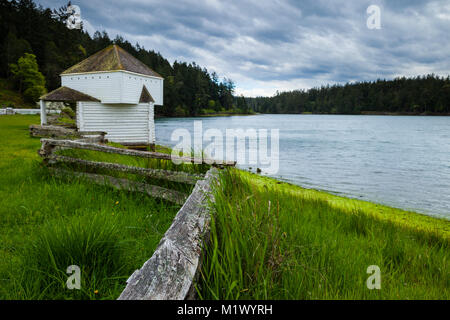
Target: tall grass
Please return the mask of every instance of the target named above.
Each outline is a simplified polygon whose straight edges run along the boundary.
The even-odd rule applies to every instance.
[[[450,299],[449,255],[449,239],[438,233],[421,231],[378,219],[362,209],[345,210],[334,206],[322,199],[308,197],[269,184],[258,185],[253,182],[259,178],[245,179],[239,171],[229,170],[221,174],[220,183],[216,188],[213,219],[211,225],[211,242],[207,250],[198,291],[201,298],[207,299]],[[382,290],[369,290],[366,285],[367,269],[371,265],[378,265],[381,270]]]
[[[54,299],[81,298],[95,298],[95,292],[102,292],[102,296],[110,290],[111,280],[124,279],[121,270],[127,265],[123,260],[118,227],[109,216],[101,215],[85,215],[62,219],[58,219],[44,225],[43,228],[34,241],[29,243],[25,250],[25,256],[22,267],[22,275],[15,285],[20,288],[19,297],[23,294],[25,298],[37,299],[50,296]],[[80,278],[81,282],[80,290],[68,290],[66,283],[68,278],[67,267],[75,264],[81,268]]]
[[[150,257],[163,235],[170,225],[180,206],[154,199],[142,194],[116,190],[106,187],[94,185],[82,179],[58,179],[51,176],[46,168],[42,166],[36,151],[41,147],[39,139],[29,137],[28,124],[40,122],[38,116],[0,116],[0,135],[3,139],[0,148],[0,299],[116,299],[126,284],[126,279]],[[66,272],[68,265],[78,265],[81,269],[81,290],[69,290],[66,286],[66,281],[69,276]]]

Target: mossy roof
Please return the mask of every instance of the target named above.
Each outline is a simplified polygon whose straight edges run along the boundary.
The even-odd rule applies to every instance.
[[[51,101],[71,102],[82,101],[91,101],[100,102],[100,100],[88,95],[73,89],[63,86],[62,86],[40,97],[40,100]]]
[[[154,71],[142,62],[117,45],[111,45],[94,54],[68,69],[62,72],[62,74],[82,73],[104,71],[128,71],[140,74],[162,78],[159,74]]]

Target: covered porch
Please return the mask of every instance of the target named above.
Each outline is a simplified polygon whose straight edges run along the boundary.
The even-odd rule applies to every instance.
[[[75,103],[78,108],[79,102],[85,101],[88,102],[88,101],[93,102],[100,102],[100,100],[88,95],[73,89],[63,86],[62,86],[40,97],[40,114],[41,126],[48,125],[47,117],[47,113],[46,102],[54,102]]]

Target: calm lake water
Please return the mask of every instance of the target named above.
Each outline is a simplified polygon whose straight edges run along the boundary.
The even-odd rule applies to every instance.
[[[165,118],[156,120],[156,135],[158,144],[173,146],[178,142],[170,140],[173,130],[184,127],[193,133],[194,120],[202,120],[203,131],[212,128],[218,128],[225,134],[225,129],[237,128],[246,129],[279,129],[280,136],[279,145],[280,155],[279,172],[270,176],[308,188],[328,191],[337,194],[442,217],[450,218],[450,117],[373,116],[317,115],[259,115],[255,116],[243,116],[200,118]]]

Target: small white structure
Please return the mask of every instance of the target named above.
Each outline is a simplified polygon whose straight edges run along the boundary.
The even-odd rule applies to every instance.
[[[76,111],[77,127],[79,131],[103,131],[107,133],[106,138],[110,141],[133,145],[153,145],[155,142],[154,105],[163,105],[163,78],[140,61],[115,44],[111,45],[61,73],[61,87],[45,95],[40,98],[41,116],[41,125],[47,124],[46,115],[46,101],[76,102]]]

